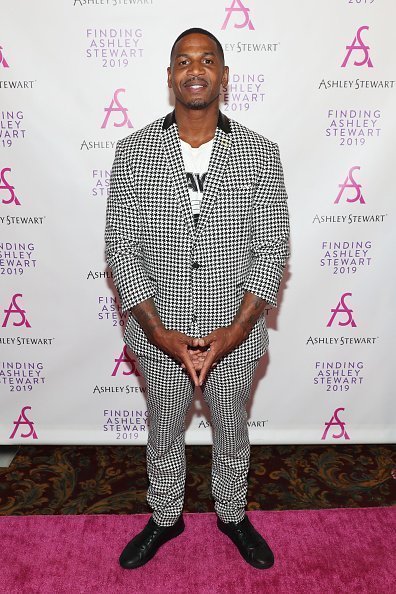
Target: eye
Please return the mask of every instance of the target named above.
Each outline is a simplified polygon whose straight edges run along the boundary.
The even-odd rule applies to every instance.
[[[204,63],[211,64],[215,63],[214,62],[212,59],[208,58],[204,58]]]
[[[179,67],[180,66],[183,66],[187,64],[188,60],[186,59],[184,59],[178,62]]]

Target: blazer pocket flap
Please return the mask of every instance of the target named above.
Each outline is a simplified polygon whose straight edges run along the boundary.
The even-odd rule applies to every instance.
[[[221,193],[224,195],[239,193],[250,192],[256,189],[256,185],[252,183],[247,183],[245,184],[240,184],[221,188]]]

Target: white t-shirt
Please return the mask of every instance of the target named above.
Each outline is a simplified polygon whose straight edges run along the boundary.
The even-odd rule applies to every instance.
[[[213,139],[196,148],[191,147],[189,144],[180,139],[182,152],[186,174],[187,183],[195,225],[197,224],[203,195],[203,191],[206,174],[209,166],[209,162],[213,143]]]

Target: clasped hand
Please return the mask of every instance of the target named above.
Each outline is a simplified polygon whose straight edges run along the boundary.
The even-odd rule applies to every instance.
[[[206,377],[209,370],[216,365],[219,360],[227,354],[235,349],[245,338],[243,330],[241,326],[232,324],[228,326],[217,328],[206,336],[199,338],[193,338],[181,332],[173,330],[164,330],[156,337],[155,344],[160,348],[179,361],[189,374],[195,385],[202,385]]]

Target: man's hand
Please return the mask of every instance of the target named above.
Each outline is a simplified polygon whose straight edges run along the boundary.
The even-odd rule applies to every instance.
[[[240,325],[232,324],[228,326],[216,329],[206,336],[201,338],[193,338],[193,346],[198,346],[203,348],[207,348],[199,377],[199,385],[202,385],[209,370],[213,366],[217,363],[217,361],[233,350],[242,343],[246,336],[245,333]]]
[[[135,305],[131,311],[148,338],[149,342],[183,364],[195,385],[199,385],[196,370],[187,350],[188,346],[193,347],[193,338],[181,332],[174,330],[167,330],[161,320],[155,305],[153,298],[149,298]]]
[[[186,369],[195,385],[199,385],[196,369],[189,353],[188,347],[193,347],[194,338],[175,330],[168,330],[163,327],[158,327],[151,333],[151,341],[154,345],[162,350],[181,363],[182,363],[182,367]]]
[[[258,319],[262,314],[266,306],[266,302],[256,295],[250,292],[245,292],[239,308],[232,322],[229,326],[219,328],[202,338],[193,340],[193,345],[207,349],[199,377],[199,384],[201,386],[209,370],[217,361],[240,345],[248,336]]]
[[[188,352],[191,358],[193,364],[196,371],[200,371],[201,370],[206,357],[208,353],[208,347],[189,347]],[[212,363],[212,367],[216,366],[217,362]],[[182,364],[183,369],[184,368],[184,364]]]
[[[201,349],[203,348],[197,347],[189,347],[188,349],[188,353],[195,369],[196,371],[200,371],[202,367],[207,354],[207,348]],[[184,367],[184,365],[181,366]]]
[[[243,299],[232,323],[228,326],[219,328],[213,331],[205,337],[199,338],[194,338],[175,330],[167,330],[161,321],[152,298],[148,298],[134,306],[131,311],[141,326],[150,342],[180,362],[187,371],[196,386],[202,384],[210,368],[214,366],[218,360],[239,346],[248,335],[259,317],[263,312],[266,305],[265,301],[251,292],[245,292]],[[200,369],[199,379],[197,373]]]

